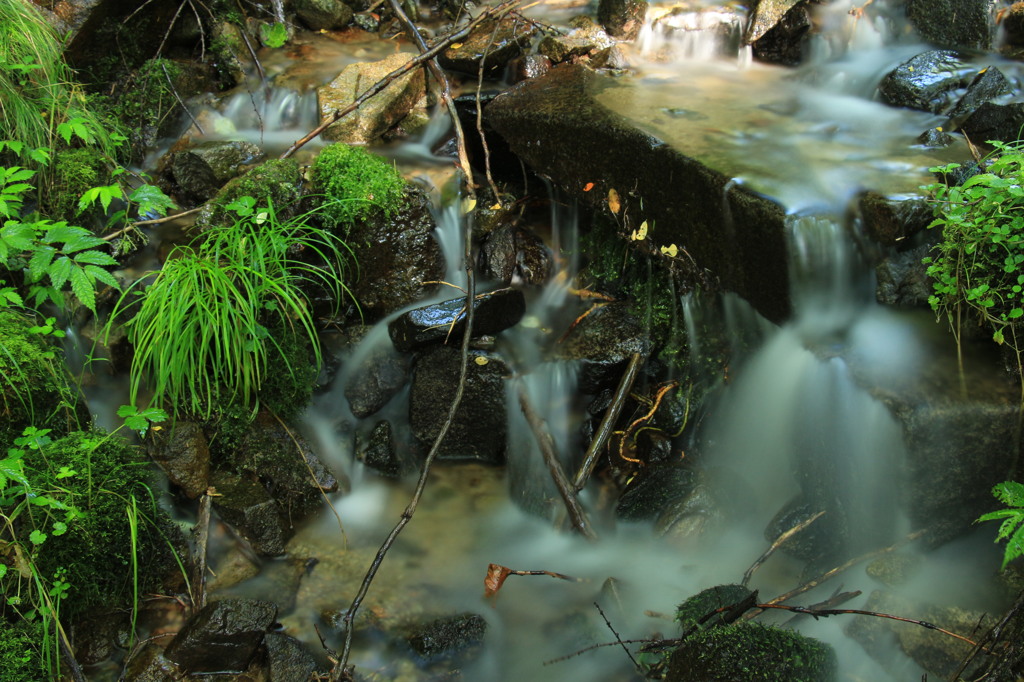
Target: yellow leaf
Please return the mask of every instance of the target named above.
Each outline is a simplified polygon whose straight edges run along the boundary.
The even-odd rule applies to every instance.
[[[674,244],[669,245],[660,247],[661,253],[669,257],[674,258],[678,253],[678,247]]]
[[[614,214],[618,214],[621,209],[621,204],[619,195],[616,190],[613,188],[608,191],[608,204],[610,211]]]
[[[463,214],[467,214],[473,211],[476,206],[477,200],[467,197],[462,200],[462,204],[461,208]]]
[[[499,202],[497,202],[489,208],[492,210],[499,210],[502,208],[502,204]]]
[[[645,239],[647,235],[648,231],[648,224],[646,220],[641,223],[640,227],[636,230],[634,230],[631,236],[632,240],[637,241],[641,241]]]
[[[483,356],[477,356],[473,359],[475,363],[480,366],[483,366],[487,365],[489,361],[487,357]]]
[[[454,49],[453,50],[461,48],[464,45],[461,43],[454,43],[450,45],[450,49]]]

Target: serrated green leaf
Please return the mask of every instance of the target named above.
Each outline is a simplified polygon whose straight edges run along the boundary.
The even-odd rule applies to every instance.
[[[153,185],[145,184],[135,189],[129,196],[129,200],[138,204],[138,211],[139,215],[145,215],[155,212],[161,216],[165,216],[169,210],[176,207],[172,199],[165,194],[160,188]]]
[[[109,272],[97,266],[91,265],[85,265],[84,269],[87,274],[95,280],[102,282],[119,291],[121,290],[120,282]]]
[[[79,264],[86,264],[99,265],[114,266],[118,264],[114,258],[108,254],[98,251],[90,250],[75,254],[74,261]]]
[[[29,275],[30,281],[35,282],[41,280],[46,273],[53,259],[57,252],[53,247],[47,246],[43,246],[34,252],[29,261]]]
[[[49,244],[54,244],[60,242],[65,242],[75,239],[84,235],[91,235],[91,232],[82,227],[70,225],[65,221],[60,221],[49,224],[42,237],[42,241]]]
[[[73,262],[66,256],[60,256],[50,267],[48,272],[52,287],[56,290],[61,290],[69,278],[74,267]]]
[[[106,242],[90,233],[86,233],[75,237],[65,242],[61,250],[65,253],[73,253],[87,249],[106,245]]]
[[[70,276],[71,288],[73,293],[83,305],[95,314],[95,292],[93,280],[80,268],[74,267],[71,271]]]

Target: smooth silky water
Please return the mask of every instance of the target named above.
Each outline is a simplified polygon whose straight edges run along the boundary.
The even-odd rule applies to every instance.
[[[753,64],[744,48],[727,55],[704,42],[711,33],[647,29],[633,50],[639,73],[601,91],[600,101],[670,143],[679,143],[722,166],[740,183],[779,199],[790,212],[790,249],[794,272],[794,319],[780,328],[766,322],[734,295],[681,297],[682,324],[699,350],[700,316],[723,315],[731,338],[759,338],[762,342],[738,355],[696,440],[702,462],[730,468],[753,490],[746,512],[727,528],[682,547],[659,537],[650,526],[598,519],[596,544],[554,529],[548,517],[524,512],[517,501],[534,499],[533,489],[553,498],[547,472],[518,410],[519,381],[548,423],[562,457],[577,461],[584,445],[577,434],[583,400],[576,389],[574,367],[548,361],[541,349],[564,331],[568,286],[575,264],[561,261],[568,277],[558,277],[532,300],[524,322],[501,336],[518,378],[509,382],[510,453],[507,469],[437,464],[414,518],[392,548],[361,609],[352,664],[393,680],[409,669],[409,653],[379,640],[370,624],[415,615],[473,611],[489,621],[484,652],[462,667],[464,680],[626,680],[637,678],[621,648],[607,646],[561,662],[546,663],[595,643],[615,640],[592,603],[598,602],[622,639],[677,635],[676,624],[665,618],[679,601],[706,587],[736,581],[767,546],[763,527],[798,488],[792,472],[794,458],[835,457],[856,529],[850,540],[858,551],[891,544],[910,530],[894,501],[903,449],[899,427],[884,407],[855,383],[848,362],[853,357],[866,374],[911,380],[922,367],[951,362],[948,339],[926,316],[895,313],[873,304],[873,280],[846,215],[848,200],[865,187],[908,192],[928,180],[927,166],[967,154],[959,149],[937,152],[910,149],[908,142],[938,119],[927,114],[893,110],[870,99],[880,76],[921,49],[886,2],[876,0],[859,19],[849,15],[850,2],[832,2],[817,13],[823,34],[814,40],[809,64],[796,70]],[[280,619],[287,631],[319,649],[317,626],[333,647],[341,641],[329,620],[347,608],[378,547],[409,501],[413,482],[385,482],[353,460],[354,433],[368,428],[352,417],[341,391],[351,366],[377,343],[387,343],[384,321],[347,357],[332,389],[318,397],[305,416],[305,432],[328,464],[350,480],[350,489],[331,498],[337,517],[327,509],[303,528],[289,546],[289,558],[315,560],[300,581],[295,606]],[[219,114],[208,136],[241,137],[282,149],[317,123],[310,85],[326,82],[351,61],[380,57],[378,45],[359,45],[353,52],[316,36],[309,47],[278,53],[266,70],[279,81],[266,91],[250,88]],[[990,594],[964,588],[991,574],[999,561],[989,533],[929,554],[924,577],[906,592],[964,606],[995,607]],[[920,680],[922,672],[911,660],[895,677],[883,671],[841,631],[847,617],[797,621],[794,626],[837,647],[842,680]],[[429,139],[385,150],[413,178],[437,190],[451,162],[429,158]],[[751,585],[765,600],[799,585],[802,565],[778,553],[756,573]],[[449,201],[435,210],[452,284],[462,285],[459,204]],[[490,562],[516,569],[557,571],[582,581],[510,576],[495,600],[485,600],[483,579]],[[838,588],[868,592],[878,587],[857,567],[795,602],[810,605]],[[230,593],[275,598],[274,561],[266,561],[262,575],[232,588]],[[552,243],[575,244],[575,212],[559,209],[552,215]],[[390,418],[404,441],[407,390],[371,420]],[[434,300],[457,295],[444,287]]]

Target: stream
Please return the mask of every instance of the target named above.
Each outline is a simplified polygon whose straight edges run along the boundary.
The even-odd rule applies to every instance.
[[[709,586],[737,581],[766,548],[765,525],[800,488],[793,462],[835,475],[855,554],[896,543],[913,529],[899,507],[901,464],[906,455],[901,429],[887,406],[864,387],[866,376],[895,383],[916,381],[925,371],[951,376],[957,371],[952,340],[927,312],[899,312],[874,303],[875,280],[855,224],[846,219],[848,201],[864,186],[908,193],[929,180],[927,166],[966,156],[964,149],[908,150],[907,140],[939,122],[938,116],[887,107],[871,99],[880,76],[923,48],[884,0],[874,1],[859,18],[849,15],[852,2],[836,0],[818,9],[819,29],[806,64],[793,70],[753,63],[746,48],[723,48],[710,33],[647,28],[630,50],[636,71],[603,96],[603,103],[667,142],[694,139],[735,169],[735,181],[776,198],[787,207],[794,317],[780,328],[766,321],[735,295],[692,293],[680,300],[692,348],[701,348],[702,319],[715,315],[731,339],[758,339],[738,350],[691,445],[707,463],[738,474],[743,493],[728,524],[694,542],[666,540],[649,524],[597,519],[598,543],[564,531],[518,504],[532,486],[549,491],[551,484],[516,399],[519,380],[547,422],[559,453],[578,462],[583,406],[572,364],[545,360],[537,350],[537,330],[564,327],[574,259],[558,260],[569,277],[556,277],[531,300],[524,321],[501,336],[500,347],[517,361],[518,380],[509,381],[509,448],[507,468],[449,464],[436,466],[413,521],[390,551],[361,611],[352,663],[377,680],[427,680],[408,652],[379,634],[389,623],[413,616],[473,612],[488,621],[483,650],[459,663],[463,680],[639,680],[622,648],[609,645],[560,661],[575,651],[616,640],[601,613],[623,640],[677,635],[671,615],[679,601]],[[377,549],[408,503],[415,481],[384,481],[354,459],[354,437],[372,427],[352,417],[342,392],[349,365],[387,339],[384,319],[343,363],[333,386],[315,398],[302,427],[323,461],[349,478],[351,488],[330,498],[332,506],[298,531],[284,559],[255,561],[222,531],[210,552],[216,574],[256,574],[216,593],[280,600],[284,591],[295,591],[294,604],[278,618],[285,631],[320,651],[317,626],[330,647],[340,647],[339,623]],[[314,93],[293,90],[330,79],[352,61],[380,58],[393,46],[336,42],[312,34],[297,65],[282,53],[261,53],[269,77],[287,85],[239,95],[216,115],[223,137],[252,140],[274,155],[318,124]],[[919,571],[899,589],[903,595],[936,604],[1001,612],[999,591],[985,586],[1001,560],[993,529],[987,527],[927,554]],[[454,203],[441,202],[453,182],[449,159],[432,158],[430,150],[448,131],[441,111],[419,139],[375,150],[395,160],[406,176],[434,190],[439,237],[448,261],[448,282],[460,286],[461,219]],[[907,656],[884,669],[844,632],[853,615],[817,620],[795,619],[791,626],[831,644],[837,650],[841,680],[920,680],[925,671]],[[804,583],[803,564],[778,552],[755,573],[750,585],[767,600]],[[859,609],[878,584],[859,565],[792,602],[810,606],[839,589],[864,593],[842,607]],[[552,202],[550,245],[555,252],[577,253],[577,211],[558,200]],[[515,569],[553,571],[579,580],[567,581],[545,576],[510,576],[496,597],[485,600],[483,580],[491,562]],[[406,421],[408,390],[371,419]],[[566,14],[539,6],[530,15],[558,24]],[[594,485],[581,496],[585,505],[598,505]],[[764,622],[789,622],[791,614],[783,613]]]

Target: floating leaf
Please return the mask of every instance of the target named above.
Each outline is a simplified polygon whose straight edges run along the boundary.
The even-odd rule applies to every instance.
[[[608,191],[608,202],[609,210],[614,214],[618,214],[621,209],[621,201],[618,192],[613,188]]]

